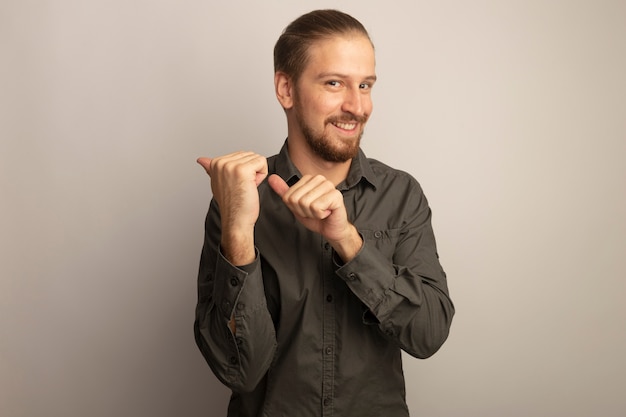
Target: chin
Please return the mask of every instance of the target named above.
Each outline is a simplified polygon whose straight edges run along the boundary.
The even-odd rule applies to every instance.
[[[360,143],[360,136],[351,141],[340,140],[341,145],[337,146],[333,146],[327,138],[322,140],[309,142],[314,152],[323,159],[328,162],[342,163],[351,160],[358,155]]]

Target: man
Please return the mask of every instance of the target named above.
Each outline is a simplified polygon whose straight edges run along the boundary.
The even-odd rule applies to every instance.
[[[425,358],[437,351],[447,337],[454,312],[436,250],[428,204],[417,182],[409,175],[366,157],[358,146],[372,109],[371,90],[376,80],[374,49],[366,29],[353,17],[334,10],[318,10],[299,17],[286,28],[275,46],[275,93],[287,116],[288,138],[279,154],[268,159],[252,152],[236,152],[225,156],[198,160],[210,176],[213,198],[206,221],[206,232],[199,273],[199,299],[196,312],[195,333],[198,346],[216,376],[233,391],[227,416],[305,417],[310,416],[369,416],[396,417],[408,415],[401,361],[401,349],[416,357]]]

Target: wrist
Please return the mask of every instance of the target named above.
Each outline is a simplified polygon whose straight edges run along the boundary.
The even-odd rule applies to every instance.
[[[348,262],[354,258],[358,253],[361,249],[363,245],[363,241],[361,236],[358,231],[354,225],[350,224],[349,230],[345,237],[337,241],[329,242],[337,254],[341,258],[343,262]]]
[[[236,231],[227,229],[222,231],[221,246],[221,250],[223,255],[232,265],[239,266],[247,265],[253,262],[256,256],[254,244],[254,229],[246,231]]]

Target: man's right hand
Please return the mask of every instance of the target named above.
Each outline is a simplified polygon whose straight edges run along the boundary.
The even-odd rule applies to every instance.
[[[265,157],[251,152],[237,152],[214,158],[201,157],[196,161],[203,167],[211,178],[211,188],[215,199],[220,209],[222,232],[221,248],[224,256],[234,265],[245,265],[250,263],[255,259],[254,240],[254,227],[259,215],[259,197],[257,186],[264,180],[268,173],[267,161]]]

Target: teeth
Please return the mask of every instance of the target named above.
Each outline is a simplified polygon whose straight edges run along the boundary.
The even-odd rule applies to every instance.
[[[342,129],[347,130],[353,130],[356,126],[356,124],[352,123],[335,123],[336,126]]]

